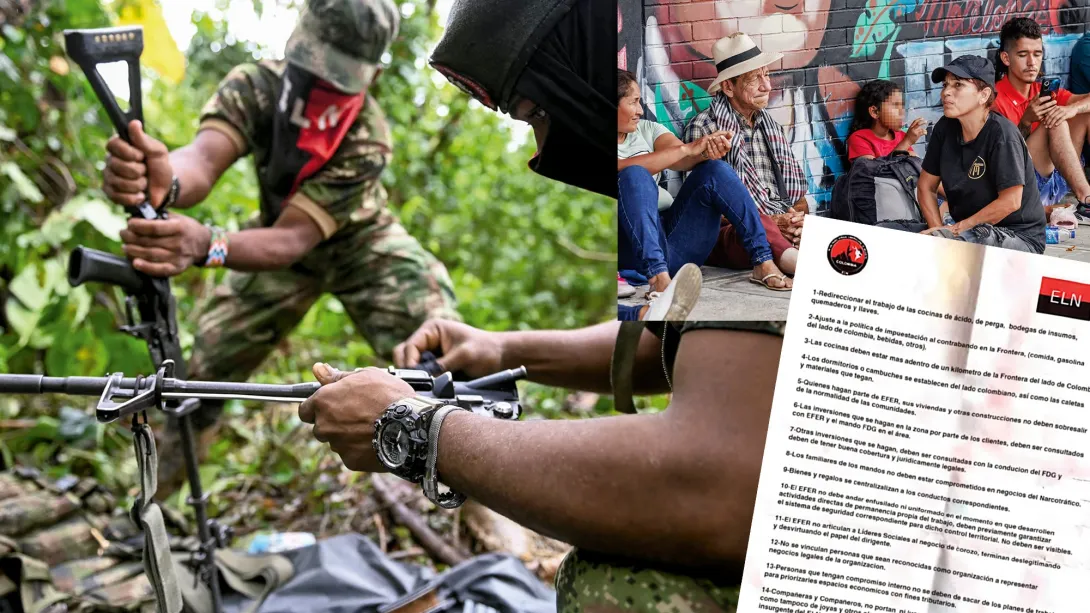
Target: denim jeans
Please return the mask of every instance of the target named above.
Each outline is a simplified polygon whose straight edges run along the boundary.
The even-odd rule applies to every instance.
[[[660,214],[658,210],[658,187],[650,173],[640,166],[631,166],[618,173],[618,263],[620,269],[633,269],[649,277],[667,271],[672,278],[686,263],[704,264],[718,239],[721,216],[727,218],[737,229],[753,266],[772,259],[772,254],[756,203],[731,167],[721,160],[709,160],[695,166],[682,186],[671,207]]]
[[[939,230],[937,234],[949,239],[988,246],[994,246],[1012,250],[1033,253],[1042,253],[1031,243],[1025,240],[1018,234],[1008,229],[990,224],[980,224],[954,237],[947,227],[945,231]],[[927,224],[923,222],[907,221],[887,221],[875,224],[880,227],[919,233],[928,228]]]
[[[639,312],[642,307],[640,306],[634,306],[618,304],[618,321],[639,321]]]

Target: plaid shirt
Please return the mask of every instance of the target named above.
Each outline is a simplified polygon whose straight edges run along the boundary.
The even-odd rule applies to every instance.
[[[763,214],[774,215],[784,213],[807,193],[807,182],[801,166],[792,151],[783,128],[764,110],[757,111],[752,129],[733,107],[726,96],[717,94],[709,107],[695,116],[687,125],[684,134],[684,142],[692,142],[718,130],[728,130],[734,134],[731,149],[723,159],[733,166]]]

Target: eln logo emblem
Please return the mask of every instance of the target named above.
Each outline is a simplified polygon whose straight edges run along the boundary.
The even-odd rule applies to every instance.
[[[986,164],[982,157],[977,156],[973,162],[968,172],[969,179],[979,179],[984,176],[986,169]]]
[[[867,250],[862,241],[856,237],[849,235],[841,235],[832,240],[827,251],[827,257],[832,268],[842,275],[850,276],[861,272],[867,264],[869,258]]]
[[[1090,321],[1090,285],[1052,278],[1043,277],[1038,299],[1036,312],[1087,321]]]

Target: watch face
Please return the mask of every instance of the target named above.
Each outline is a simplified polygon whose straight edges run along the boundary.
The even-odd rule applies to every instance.
[[[409,451],[409,436],[400,422],[389,422],[384,424],[378,434],[380,459],[386,465],[392,469],[403,465],[407,458]]]

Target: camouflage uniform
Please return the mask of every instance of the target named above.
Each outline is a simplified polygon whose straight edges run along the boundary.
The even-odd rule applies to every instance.
[[[394,346],[409,336],[427,317],[455,318],[453,285],[444,266],[406,232],[386,206],[386,195],[379,178],[391,155],[390,131],[379,105],[370,95],[335,155],[316,174],[304,181],[288,204],[302,208],[323,230],[325,240],[296,264],[285,270],[250,273],[230,271],[225,284],[218,288],[199,319],[197,341],[190,367],[192,378],[245,379],[296,325],[323,293],[332,293],[340,300],[350,318],[379,355],[389,357]],[[242,153],[253,153],[261,183],[269,152],[271,127],[285,63],[269,61],[238,66],[230,72],[202,112],[200,130],[212,129],[228,135]],[[262,218],[275,218],[280,204],[271,202],[262,189]]]
[[[636,562],[576,549],[566,556],[558,571],[556,581],[558,613],[614,613],[627,612],[650,613],[689,613],[736,612],[739,585],[720,582],[684,571],[649,566]],[[633,322],[626,324],[641,329],[645,326],[659,337],[663,342],[662,359],[665,372],[672,373],[681,335],[689,331],[701,329],[745,330],[783,336],[785,322],[747,322]],[[620,361],[621,356],[615,355],[613,360]]]
[[[138,534],[127,516],[108,517],[116,502],[90,479],[82,479],[65,489],[40,477],[34,470],[19,470],[0,473],[0,610],[21,610],[50,612],[111,610],[154,612],[155,597],[144,571],[139,552],[118,543]]]

